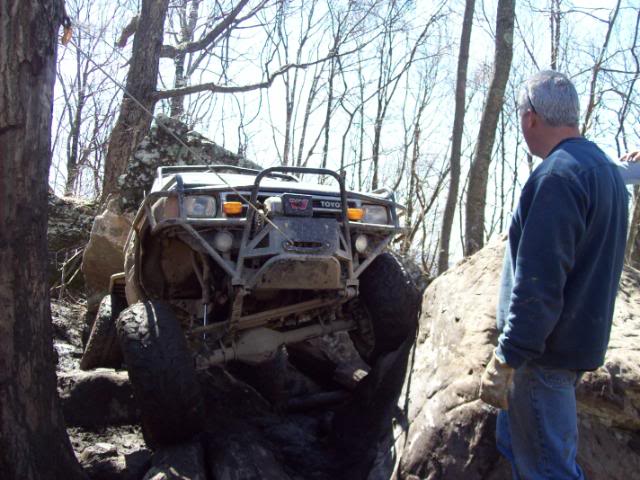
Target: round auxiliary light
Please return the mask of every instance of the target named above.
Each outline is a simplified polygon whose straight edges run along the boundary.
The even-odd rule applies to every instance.
[[[363,254],[367,251],[368,245],[368,239],[366,235],[362,234],[361,234],[356,237],[355,242],[355,247],[357,252],[361,254]]]
[[[231,248],[233,243],[233,236],[228,232],[219,232],[215,234],[213,244],[214,248],[224,253],[228,252]]]

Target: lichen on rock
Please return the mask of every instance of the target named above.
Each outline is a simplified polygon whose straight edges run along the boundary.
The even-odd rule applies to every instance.
[[[121,208],[125,211],[131,211],[137,209],[144,196],[144,192],[148,192],[153,182],[158,167],[174,165],[220,165],[225,164],[260,169],[259,165],[216,144],[199,133],[189,129],[188,125],[161,114],[156,116],[156,122],[151,128],[149,133],[140,143],[128,164],[126,172],[118,178],[118,182],[121,194]]]

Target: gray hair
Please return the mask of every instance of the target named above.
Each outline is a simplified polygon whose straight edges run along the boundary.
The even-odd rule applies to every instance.
[[[545,122],[552,126],[578,126],[580,109],[578,95],[574,85],[566,75],[553,70],[545,70],[537,73],[527,80],[520,93],[518,105],[520,112],[533,111],[542,117]]]

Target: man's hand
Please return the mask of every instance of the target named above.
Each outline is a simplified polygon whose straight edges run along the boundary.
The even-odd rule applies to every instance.
[[[629,152],[624,155],[620,158],[620,161],[627,162],[640,162],[640,151],[632,151],[634,152]]]
[[[480,386],[480,398],[486,403],[500,409],[508,409],[508,392],[514,376],[515,370],[506,363],[499,359],[494,350],[492,357],[483,374]]]

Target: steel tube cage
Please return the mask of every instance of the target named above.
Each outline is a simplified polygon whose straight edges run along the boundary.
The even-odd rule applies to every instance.
[[[349,222],[347,211],[348,207],[346,191],[343,177],[337,173],[328,169],[303,167],[283,166],[277,166],[268,168],[261,171],[256,177],[251,193],[250,202],[240,246],[236,267],[236,273],[237,277],[233,279],[233,285],[243,285],[241,277],[244,266],[244,262],[257,208],[257,201],[260,183],[263,178],[274,173],[284,173],[286,172],[308,174],[325,175],[331,176],[337,180],[340,188],[340,193],[342,216],[342,227],[344,236],[346,240],[346,249],[348,258],[347,263],[348,276],[345,287],[353,285],[357,285],[358,281],[354,275],[353,264],[353,258]]]
[[[331,176],[337,180],[340,188],[342,222],[339,223],[341,228],[347,255],[343,260],[347,263],[348,278],[345,286],[357,285],[359,276],[371,262],[389,243],[394,233],[400,228],[396,209],[399,205],[395,201],[393,193],[389,192],[388,198],[380,198],[356,192],[351,192],[351,197],[389,206],[392,224],[381,225],[351,222],[348,218],[348,200],[343,177],[332,170],[319,168],[295,167],[271,167],[259,172],[241,167],[224,167],[220,170],[228,169],[244,173],[257,173],[254,183],[251,187],[250,203],[253,207],[249,206],[246,217],[237,219],[221,218],[199,219],[187,219],[184,209],[184,198],[186,194],[226,191],[228,187],[223,186],[211,188],[185,188],[182,176],[175,173],[175,190],[153,192],[146,196],[133,222],[136,235],[140,233],[136,227],[144,210],[151,228],[152,235],[163,229],[171,227],[179,227],[192,237],[202,248],[231,278],[234,285],[244,287],[245,283],[241,278],[245,259],[251,258],[251,242],[256,238],[250,238],[257,207],[257,201],[261,179],[270,176],[280,175],[290,177],[283,172],[301,173]],[[229,226],[243,229],[238,258],[234,267],[231,262],[225,260],[193,227],[193,223],[204,227]],[[368,256],[354,271],[350,226],[388,235]],[[177,197],[178,217],[157,221],[151,208],[153,203],[160,198]],[[160,170],[171,170],[171,167],[160,167],[157,172],[160,176]],[[198,170],[197,166],[191,170]]]

